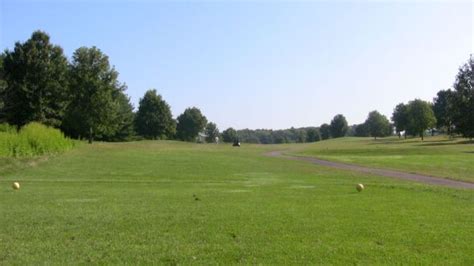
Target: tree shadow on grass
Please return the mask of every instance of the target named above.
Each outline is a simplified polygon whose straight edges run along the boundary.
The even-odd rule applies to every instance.
[[[440,140],[442,141],[427,142],[418,144],[417,146],[438,146],[455,145],[470,144],[474,144],[474,142],[472,141],[467,140],[465,141],[447,140]]]

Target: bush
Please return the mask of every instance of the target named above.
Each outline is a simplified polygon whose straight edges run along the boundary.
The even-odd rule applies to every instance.
[[[39,123],[34,122],[26,125],[18,132],[10,126],[4,124],[0,125],[0,156],[5,157],[16,157],[33,156],[56,153],[71,149],[74,145],[73,141],[65,137],[63,133],[57,129],[45,126]]]

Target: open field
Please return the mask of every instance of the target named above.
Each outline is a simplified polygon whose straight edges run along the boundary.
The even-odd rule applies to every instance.
[[[62,155],[22,161],[1,160],[0,176],[0,264],[152,263],[177,264],[233,264],[237,263],[290,264],[322,263],[327,264],[474,264],[474,193],[470,190],[460,190],[343,171],[302,162],[262,156],[266,152],[277,150],[307,149],[309,154],[315,154],[326,145],[338,145],[333,141],[304,145],[245,145],[240,148],[233,148],[228,145],[205,145],[160,141],[144,141],[128,143],[98,143],[91,145],[82,145]],[[440,150],[437,156],[456,158],[455,151],[465,149],[454,145],[422,147],[428,149],[453,149],[450,156]],[[10,188],[12,181],[20,181],[22,188],[15,192]],[[356,183],[363,183],[367,189],[358,194],[355,189]],[[345,139],[340,145],[361,145],[351,139]],[[436,154],[426,152],[426,156],[436,159]],[[422,161],[429,164],[426,169],[433,165],[428,158]],[[474,167],[465,161],[462,167]],[[417,144],[408,142],[406,149]],[[455,165],[450,165],[449,171],[455,171]],[[412,151],[413,158],[419,158],[416,152]],[[380,154],[367,150],[366,154]],[[383,147],[396,147],[385,143]],[[328,152],[324,156],[337,156]],[[459,178],[471,178],[460,174]]]
[[[413,173],[424,174],[439,177],[465,181],[474,182],[474,143],[470,144],[466,143],[466,139],[459,139],[451,140],[446,137],[427,137],[423,142],[418,138],[414,139],[400,140],[396,137],[391,137],[375,140],[372,138],[351,138],[335,139],[319,142],[309,146],[295,153],[299,155],[312,156],[323,159],[373,167],[391,169],[401,170]]]

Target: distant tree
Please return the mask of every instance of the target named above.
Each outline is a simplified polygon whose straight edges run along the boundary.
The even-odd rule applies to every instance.
[[[370,112],[367,119],[364,124],[365,124],[367,128],[370,135],[371,136],[375,138],[373,139],[377,139],[377,137],[384,137],[389,135],[391,131],[391,127],[390,123],[386,117],[378,112],[379,111],[374,111]]]
[[[296,143],[302,143],[306,142],[307,134],[306,130],[302,128],[298,128],[300,129],[293,129],[295,140]]]
[[[308,128],[306,131],[306,142],[316,142],[320,140],[320,134],[318,129],[316,128]]]
[[[330,129],[331,137],[335,138],[344,137],[346,134],[348,130],[348,124],[346,119],[343,115],[339,114],[335,116],[331,122],[330,127]]]
[[[154,88],[146,92],[139,102],[139,107],[135,119],[135,127],[138,134],[149,139],[161,139],[172,138],[176,131],[176,125],[171,112],[170,107],[165,100],[163,100],[161,94],[160,96]]]
[[[456,128],[456,131],[460,133],[465,137],[470,139],[474,138],[474,56],[471,56],[467,63],[459,69],[454,85],[455,95],[455,106],[456,110],[453,122]]]
[[[324,140],[329,139],[331,135],[330,130],[330,125],[329,125],[325,123],[320,126],[320,135],[322,140]]]
[[[8,86],[3,89],[2,98],[4,105],[3,109],[6,120],[11,124],[22,126],[32,121],[37,121],[47,125],[58,127],[61,123],[66,108],[68,103],[68,81],[67,77],[68,69],[68,63],[66,58],[63,53],[63,49],[59,46],[51,44],[49,35],[41,31],[34,31],[30,39],[23,43],[16,42],[13,51],[6,50],[4,55],[2,75]]]
[[[108,57],[95,47],[89,48],[85,47],[81,47],[74,52],[70,69],[71,104],[68,107],[63,124],[65,131],[71,135],[79,137],[87,136],[90,144],[96,136],[113,136],[121,126],[117,124],[120,105],[118,98],[119,92],[123,90],[123,85],[119,84],[118,79],[118,73],[115,69],[110,67]]]
[[[454,119],[456,111],[455,104],[455,92],[449,89],[447,90],[442,90],[437,93],[437,97],[434,98],[433,110],[437,121],[437,128],[445,128],[449,136],[451,137],[454,126]]]
[[[407,130],[414,133],[419,135],[423,141],[424,137],[424,132],[428,129],[433,128],[436,124],[436,119],[430,103],[417,99],[409,102],[407,107],[408,117],[408,125]]]
[[[229,143],[233,143],[237,138],[237,131],[231,127],[222,132],[222,137],[224,142]]]
[[[398,136],[401,137],[401,133],[402,131],[406,131],[408,125],[408,112],[407,105],[400,103],[395,108],[391,119],[394,123],[395,128]],[[405,139],[406,137],[406,132],[405,133]]]
[[[206,125],[205,130],[206,139],[205,137],[206,142],[210,143],[214,143],[216,139],[219,135],[220,134],[216,124],[211,122],[210,122]]]
[[[201,111],[195,107],[187,108],[177,119],[178,123],[177,124],[177,130],[176,134],[178,139],[186,141],[194,141],[200,132],[202,132],[207,123],[206,117],[202,115]]]
[[[369,137],[370,135],[369,129],[367,123],[364,123],[356,125],[355,130],[355,136],[360,137]]]
[[[288,141],[287,137],[283,131],[281,130],[277,130],[272,132],[272,137],[275,144],[279,144],[288,143]]]

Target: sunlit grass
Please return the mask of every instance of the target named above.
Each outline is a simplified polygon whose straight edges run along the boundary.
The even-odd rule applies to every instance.
[[[244,145],[239,149],[225,145],[201,145],[176,142],[144,141],[142,142],[83,145],[62,155],[48,158],[30,165],[24,160],[6,171],[0,169],[0,264],[109,264],[116,263],[139,264],[294,264],[458,264],[473,265],[474,227],[474,195],[472,191],[444,188],[337,170],[306,163],[262,156],[265,151],[304,147],[296,145],[274,145],[270,146]],[[20,181],[22,188],[14,192],[10,187],[12,181]],[[363,183],[367,188],[359,194],[355,189],[356,183]]]

